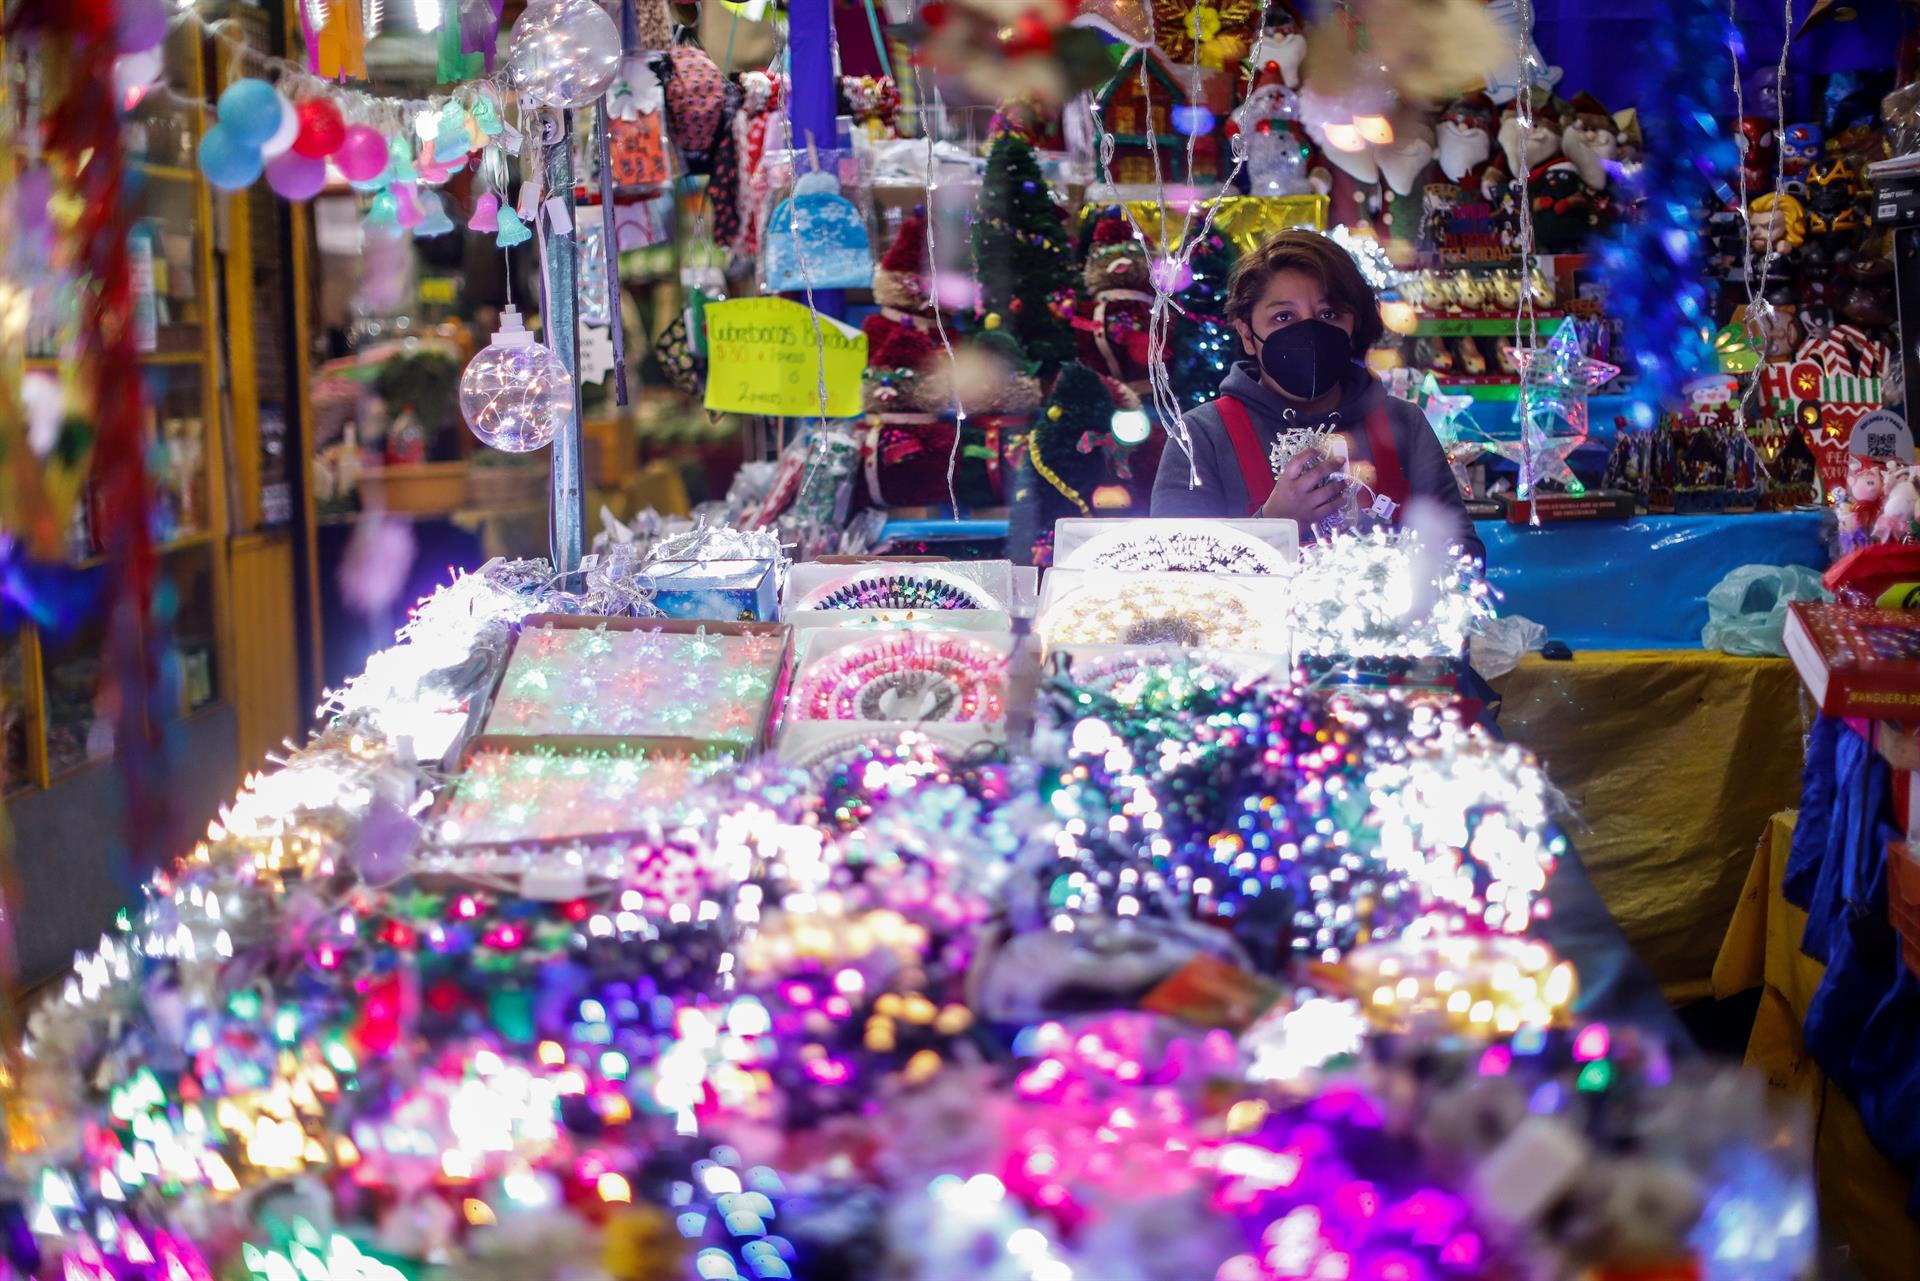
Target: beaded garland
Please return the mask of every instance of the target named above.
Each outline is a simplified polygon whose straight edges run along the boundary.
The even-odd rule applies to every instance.
[[[1267,629],[1246,593],[1236,585],[1192,579],[1141,580],[1135,578],[1097,582],[1080,587],[1050,606],[1036,627],[1049,647],[1080,644],[1168,644],[1229,649],[1262,648],[1257,639]]]
[[[857,574],[837,584],[826,585],[809,594],[798,607],[807,610],[848,610],[917,609],[938,611],[968,609],[989,610],[1000,607],[981,587],[957,577],[936,571],[869,570]]]
[[[792,704],[796,717],[825,720],[993,722],[1003,718],[1005,658],[993,645],[961,637],[902,633],[859,642],[825,658],[803,675]]]
[[[1226,526],[1197,530],[1118,529],[1098,535],[1075,549],[1061,568],[1078,569],[1106,568],[1127,572],[1160,571],[1207,572],[1248,576],[1284,574],[1292,568],[1286,556],[1264,541]]]

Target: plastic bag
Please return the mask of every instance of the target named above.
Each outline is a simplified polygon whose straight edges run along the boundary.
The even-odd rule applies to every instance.
[[[1818,571],[1799,565],[1778,566],[1757,564],[1738,567],[1727,574],[1706,596],[1710,617],[1702,632],[1702,646],[1735,656],[1786,656],[1782,636],[1789,602],[1830,599]]]
[[[1475,672],[1485,679],[1495,679],[1513,670],[1525,653],[1539,649],[1547,639],[1547,631],[1543,625],[1519,615],[1510,615],[1480,621],[1470,637],[1470,661]]]

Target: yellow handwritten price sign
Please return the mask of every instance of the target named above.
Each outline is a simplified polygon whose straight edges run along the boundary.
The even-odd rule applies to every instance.
[[[866,365],[867,341],[864,333],[829,317],[819,315],[817,334],[814,313],[801,303],[779,298],[751,298],[707,303],[704,309],[709,363],[704,405],[711,410],[778,416],[817,417],[821,415],[820,377],[824,352],[826,417],[857,417],[861,411],[861,375]]]

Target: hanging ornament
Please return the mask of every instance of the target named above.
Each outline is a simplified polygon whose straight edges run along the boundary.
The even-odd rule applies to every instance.
[[[538,0],[514,23],[507,64],[517,90],[538,103],[572,110],[592,103],[604,93],[618,71],[622,49],[619,31],[609,16],[591,0]]]
[[[345,139],[347,130],[339,108],[325,97],[310,97],[300,101],[294,108],[300,125],[292,146],[294,151],[307,158],[322,159],[340,150]]]
[[[289,150],[266,163],[265,171],[269,186],[275,193],[288,200],[297,201],[308,200],[325,188],[327,167],[324,160],[305,156],[294,150]]]
[[[471,134],[469,130],[467,114],[450,98],[441,110],[433,147],[434,160],[445,163],[464,159],[471,148]]]
[[[380,235],[393,235],[398,233],[397,202],[391,191],[383,190],[376,193],[362,222],[363,230],[369,234]]]
[[[510,304],[503,311],[500,327],[487,346],[470,361],[461,378],[459,396],[462,413],[471,430],[483,443],[506,452],[525,453],[544,447],[572,420],[575,393],[570,375],[559,357],[525,330],[518,309]]]
[[[386,141],[377,130],[365,125],[356,124],[346,128],[334,157],[335,163],[349,182],[367,182],[377,179],[385,169],[389,159]]]
[[[388,144],[388,164],[383,172],[388,182],[395,184],[418,182],[419,174],[414,164],[410,144],[406,133],[394,135]]]
[[[498,208],[496,243],[498,247],[505,249],[525,243],[531,238],[532,232],[512,207],[505,206]]]
[[[1526,400],[1537,418],[1558,418],[1566,424],[1564,432],[1584,438],[1589,428],[1587,398],[1591,392],[1619,375],[1621,368],[1585,356],[1577,326],[1570,320],[1563,322],[1546,347],[1510,349],[1510,354],[1522,377]]]
[[[834,174],[818,169],[801,177],[795,184],[794,194],[775,208],[769,220],[764,260],[765,287],[770,293],[811,289],[866,288],[871,282],[873,267],[867,230],[857,208],[841,192]]]
[[[285,95],[276,91],[275,95],[280,113],[278,129],[259,147],[263,158],[269,161],[288,152],[298,135],[300,126],[299,116],[292,103]]]
[[[236,142],[257,152],[277,133],[281,126],[280,95],[264,80],[246,78],[235,81],[222,92],[218,101],[219,126]]]
[[[391,188],[396,208],[396,221],[401,228],[411,230],[419,224],[423,217],[423,210],[419,201],[417,187],[411,183],[397,183]]]
[[[447,212],[443,196],[436,192],[424,191],[417,195],[422,215],[413,230],[416,239],[434,237],[450,233],[455,230],[455,225]]]
[[[485,192],[476,201],[474,211],[468,223],[468,230],[490,234],[499,231],[499,217],[500,205],[498,197],[491,192]]]
[[[199,166],[211,185],[223,191],[239,190],[248,186],[260,177],[263,165],[258,147],[236,137],[224,123],[207,130],[200,140],[198,151]]]

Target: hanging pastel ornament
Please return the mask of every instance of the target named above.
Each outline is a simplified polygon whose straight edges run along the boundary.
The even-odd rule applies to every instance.
[[[496,242],[498,246],[504,249],[522,244],[531,239],[532,232],[510,205],[498,208]]]
[[[396,235],[399,231],[396,199],[390,190],[382,190],[374,195],[367,213],[362,221],[363,230],[369,234],[386,235]]]
[[[430,147],[423,146],[415,163],[418,184],[425,186],[437,186],[445,183],[451,176],[452,170],[434,158],[434,153]]]
[[[164,41],[172,14],[166,0],[121,0],[114,8],[115,28],[115,47],[120,54],[141,53],[155,49]]]
[[[869,287],[872,277],[872,256],[867,230],[858,209],[841,192],[834,174],[820,169],[798,178],[793,195],[775,208],[768,222],[764,259],[765,288],[771,292]]]
[[[307,158],[322,159],[340,150],[346,137],[347,127],[339,108],[325,97],[310,97],[301,100],[294,108],[300,124],[292,149]]]
[[[499,229],[500,203],[498,197],[489,191],[479,196],[476,201],[474,211],[467,225],[469,230],[482,233],[496,233]]]
[[[518,309],[510,304],[503,309],[500,328],[468,364],[461,378],[459,393],[461,412],[471,430],[485,444],[507,452],[529,452],[545,446],[572,420],[575,394],[571,377],[561,359],[524,329]]]
[[[355,124],[346,128],[341,142],[334,155],[335,162],[343,175],[351,182],[367,182],[378,178],[386,168],[389,159],[386,141],[378,131],[368,126]]]
[[[508,67],[517,91],[539,103],[565,109],[584,107],[602,96],[618,71],[622,48],[619,30],[609,16],[591,0],[535,0],[515,23],[510,42]]]
[[[490,98],[483,93],[475,97],[469,117],[472,127],[481,138],[492,138],[501,133],[504,127],[497,114]]]
[[[259,146],[264,159],[269,161],[288,152],[298,135],[300,124],[299,116],[292,103],[285,95],[276,91],[275,95],[280,113],[279,126],[273,134]]]
[[[327,168],[325,160],[301,155],[297,151],[289,150],[267,162],[265,169],[268,184],[275,193],[290,201],[305,201],[318,194],[326,186]]]
[[[383,171],[389,182],[396,184],[417,182],[419,176],[414,164],[408,137],[403,133],[393,137],[388,144],[388,167]]]
[[[260,79],[244,78],[231,83],[221,94],[218,100],[219,127],[224,128],[235,142],[257,151],[279,131],[281,121],[280,106],[281,98],[270,83]]]
[[[211,185],[223,191],[239,190],[248,186],[260,177],[263,165],[258,147],[236,137],[224,122],[207,130],[200,140],[198,151],[199,167]]]
[[[396,210],[396,221],[402,229],[414,229],[422,220],[423,214],[417,189],[413,183],[398,183],[391,188]]]
[[[417,194],[422,216],[412,229],[416,238],[430,238],[450,233],[455,230],[455,225],[446,211],[444,199],[438,192],[424,191]]]
[[[433,147],[433,156],[438,162],[447,163],[464,159],[471,149],[471,135],[468,128],[467,115],[454,100],[449,99],[440,112],[438,125]]]

